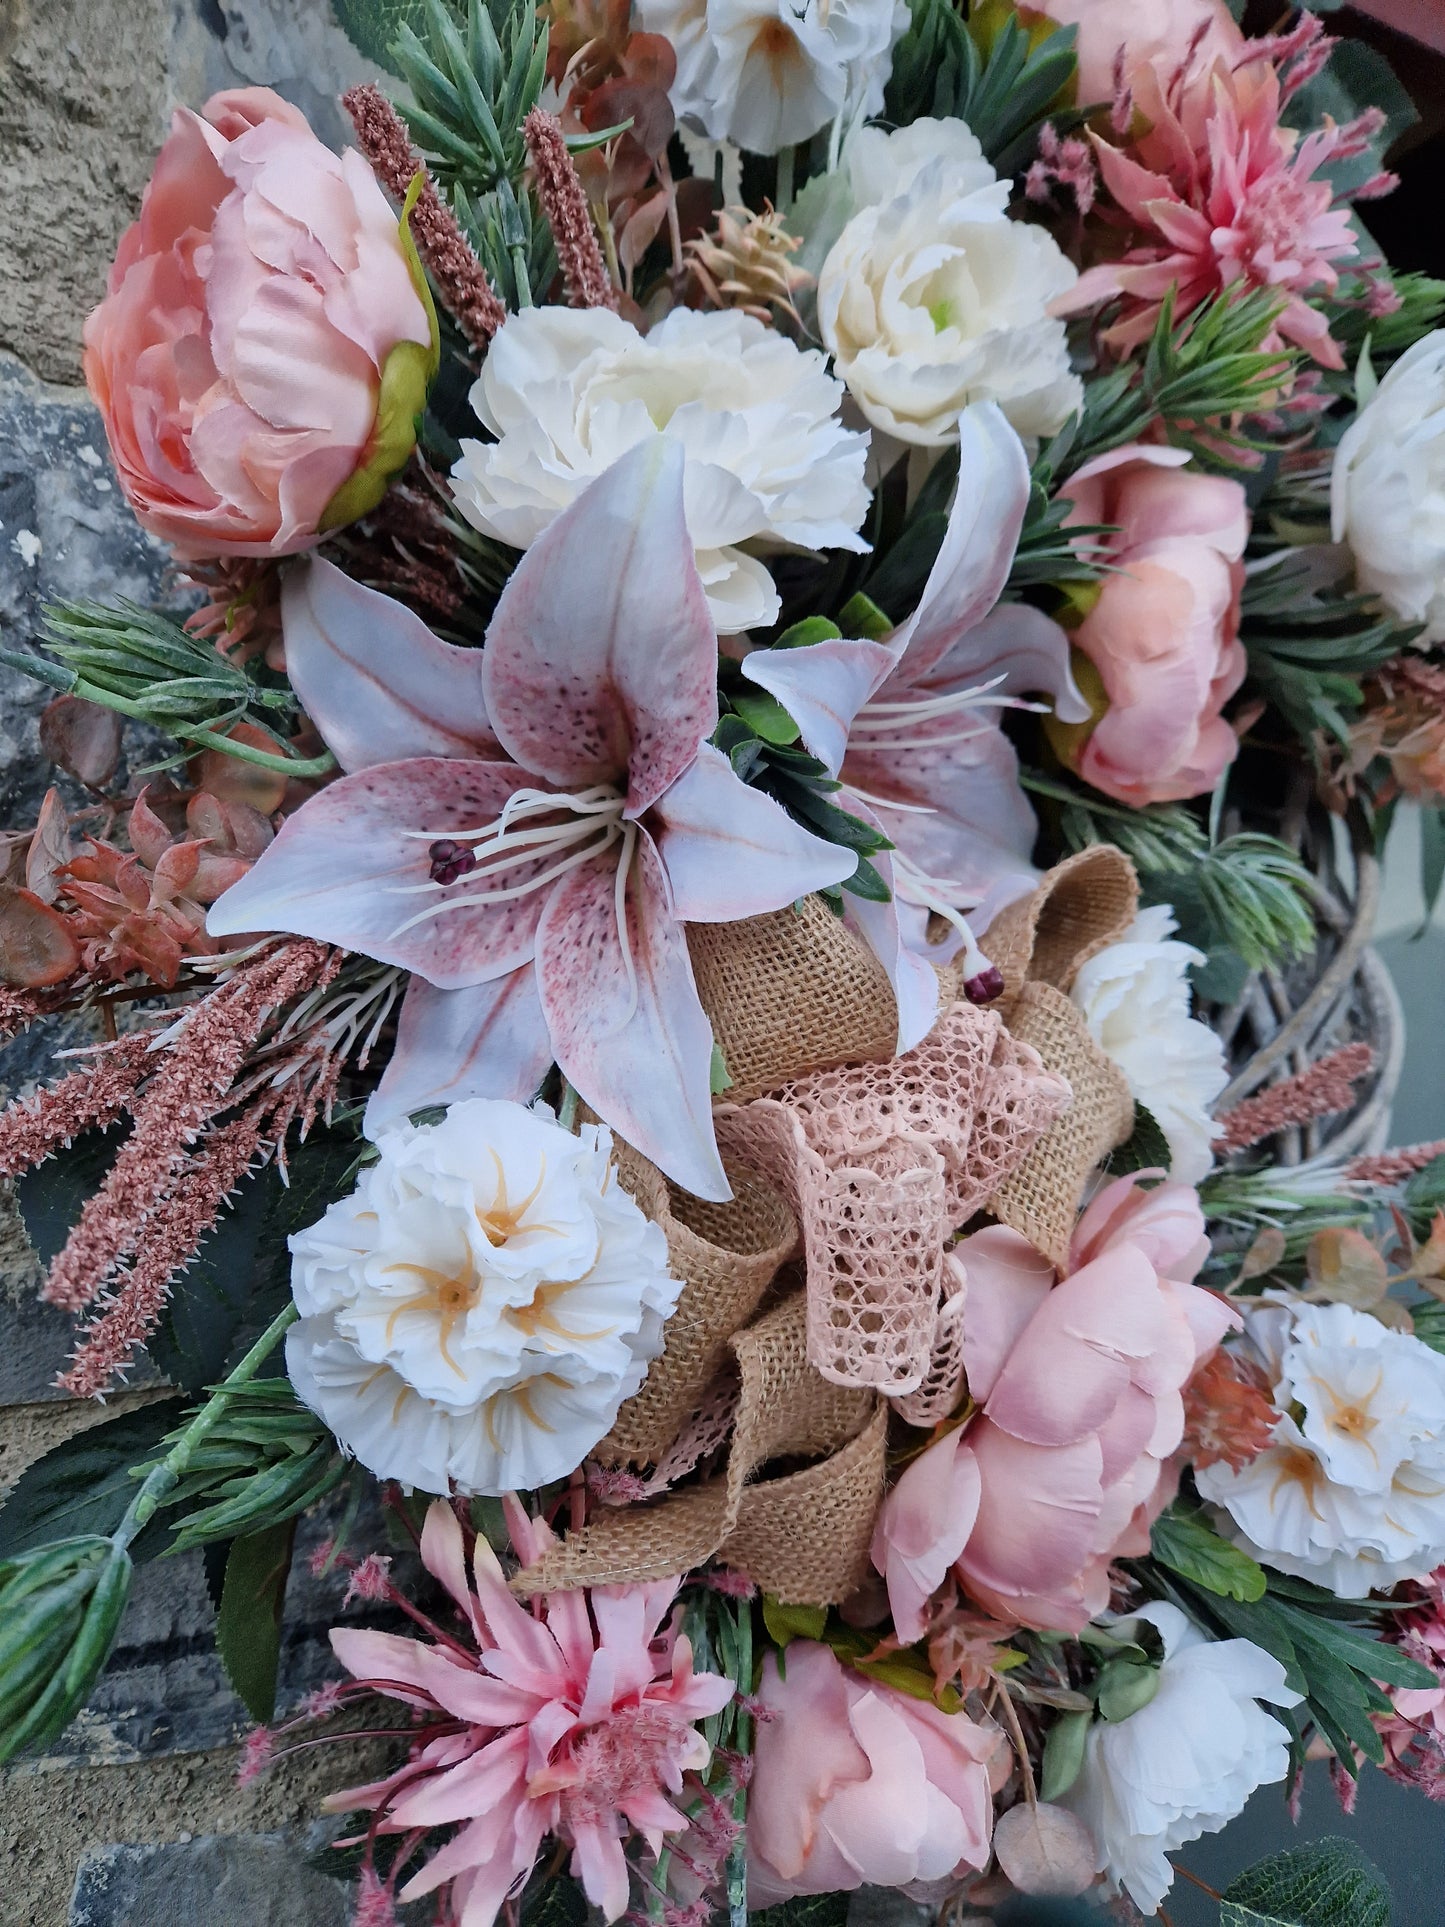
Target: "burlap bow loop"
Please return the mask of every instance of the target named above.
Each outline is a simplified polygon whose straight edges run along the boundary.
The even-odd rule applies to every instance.
[[[1084,1016],[1067,995],[1083,962],[1126,936],[1137,912],[1138,886],[1132,863],[1113,846],[1093,846],[1048,871],[1033,894],[1002,910],[983,938],[985,950],[1004,974],[1006,987],[1001,1006],[1014,1039],[1033,1048],[1046,1067],[1068,1081],[1074,1101],[987,1202],[994,1217],[1022,1233],[1060,1269],[1066,1265],[1075,1220],[1089,1174],[1133,1129],[1134,1105],[1126,1081],[1090,1035]]]

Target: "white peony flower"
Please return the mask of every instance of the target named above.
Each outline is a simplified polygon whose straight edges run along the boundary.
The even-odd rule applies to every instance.
[[[881,112],[893,48],[910,21],[906,0],[638,0],[634,15],[642,29],[664,35],[676,49],[677,73],[670,95],[676,114],[713,140],[729,140],[755,153],[769,155],[809,138],[845,111],[867,117]]]
[[[1241,1812],[1258,1787],[1283,1780],[1289,1765],[1289,1734],[1255,1702],[1262,1700],[1281,1707],[1297,1706],[1302,1696],[1288,1687],[1282,1663],[1243,1638],[1212,1642],[1173,1605],[1156,1601],[1135,1617],[1150,1621],[1163,1637],[1165,1656],[1154,1698],[1119,1722],[1097,1721],[1088,1728],[1082,1772],[1061,1802],[1088,1825],[1108,1891],[1123,1889],[1144,1913],[1153,1914],[1174,1880],[1168,1854],[1197,1837],[1220,1829]]]
[[[1237,1542],[1266,1564],[1352,1598],[1423,1576],[1445,1561],[1445,1360],[1419,1341],[1343,1304],[1264,1310],[1248,1318],[1249,1336],[1275,1380],[1274,1401],[1283,1413],[1269,1447],[1238,1472],[1221,1463],[1196,1472],[1200,1494],[1227,1513]]]
[[[1360,585],[1377,594],[1402,620],[1426,624],[1420,643],[1445,641],[1445,330],[1437,330],[1418,341],[1393,365],[1339,442],[1332,473],[1332,539],[1349,544]]]
[[[1049,316],[1048,303],[1074,285],[1078,272],[1044,229],[1008,218],[1009,183],[999,181],[962,122],[926,121],[885,135],[872,129],[850,142],[849,173],[855,197],[880,196],[854,213],[824,261],[818,288],[819,330],[855,400],[870,423],[905,442],[936,447],[958,440],[958,415],[971,402],[994,399],[1020,435],[1039,436],[1055,432],[1081,405],[1082,385],[1070,368],[1064,323]]]
[[[641,1385],[681,1286],[668,1274],[665,1236],[618,1184],[609,1164],[610,1134],[600,1126],[565,1132],[548,1112],[501,1101],[473,1100],[454,1105],[438,1125],[399,1124],[378,1138],[379,1159],[318,1223],[291,1237],[293,1295],[302,1317],[287,1335],[287,1369],[298,1394],[371,1472],[429,1492],[499,1493],[567,1476],[611,1427],[621,1403]]]
[[[647,337],[611,311],[547,306],[522,310],[497,334],[471,396],[473,407],[495,442],[465,441],[451,481],[460,510],[479,530],[514,547],[526,549],[589,484],[635,445],[662,432],[686,448],[685,507],[703,584],[720,634],[771,624],[781,606],[769,572],[742,544],[776,548],[867,550],[857,531],[871,500],[864,479],[868,437],[843,427],[837,415],[843,392],[819,351],[802,351],[790,340],[743,313],[673,310]]]
[[[1209,1110],[1228,1080],[1222,1044],[1210,1027],[1192,1017],[1188,969],[1205,959],[1191,945],[1168,940],[1176,925],[1167,905],[1141,909],[1127,937],[1087,960],[1077,973],[1072,994],[1101,1050],[1121,1069],[1137,1102],[1147,1108],[1161,1126],[1170,1147],[1172,1177],[1196,1185],[1212,1167],[1211,1142],[1217,1131]]]

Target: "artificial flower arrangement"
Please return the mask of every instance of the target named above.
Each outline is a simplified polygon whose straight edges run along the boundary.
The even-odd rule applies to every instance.
[[[796,10],[775,0],[345,0],[337,14],[401,85],[346,96],[359,147],[337,157],[274,93],[243,89],[179,114],[86,334],[86,372],[130,506],[175,560],[177,611],[66,604],[12,664],[54,686],[43,738],[59,774],[36,823],[7,829],[0,909],[0,1018],[7,1030],[90,1012],[101,1039],[0,1117],[0,1165],[50,1258],[44,1297],[77,1319],[67,1390],[102,1399],[146,1348],[179,1393],[85,1432],[86,1465],[112,1464],[79,1511],[46,1515],[71,1446],[39,1462],[0,1511],[0,1760],[56,1740],[104,1667],[138,1559],[219,1547],[221,1653],[255,1719],[247,1774],[293,1732],[347,1739],[351,1707],[386,1700],[395,1753],[338,1794],[368,1927],[422,1894],[462,1927],[556,1919],[839,1918],[864,1883],[982,1917],[1006,1895],[1105,1891],[1125,1918],[1160,1908],[1176,1850],[1324,1754],[1346,1796],[1367,1763],[1440,1797],[1445,1777],[1445,1146],[1385,1154],[1358,1089],[1374,1074],[1371,1037],[1330,1028],[1367,931],[1373,857],[1402,794],[1445,823],[1444,286],[1388,270],[1356,210],[1387,189],[1382,111],[1325,112],[1332,44],[1311,12],[1250,40],[1218,0],[837,0]],[[317,1558],[385,1628],[337,1627],[337,1682],[275,1724],[277,1627],[298,1519],[318,1507],[332,1524]],[[1225,1899],[1283,1920],[1293,1880],[1379,1906],[1376,1876],[1337,1849],[1246,1877]],[[1331,895],[1333,824],[1355,845],[1356,922]]]

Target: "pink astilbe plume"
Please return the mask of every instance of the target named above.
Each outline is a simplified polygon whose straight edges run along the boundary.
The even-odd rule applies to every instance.
[[[339,1627],[330,1634],[337,1656],[362,1686],[412,1707],[419,1723],[409,1762],[383,1780],[331,1796],[331,1811],[371,1810],[370,1838],[459,1825],[459,1829],[399,1891],[403,1903],[451,1883],[451,1906],[461,1927],[491,1927],[505,1901],[526,1879],[548,1835],[571,1848],[573,1873],[610,1922],[625,1913],[629,1898],[628,1837],[640,1834],[654,1854],[689,1822],[673,1802],[685,1775],[707,1767],[711,1751],[694,1722],[721,1710],[735,1690],[727,1679],[693,1672],[690,1644],[667,1619],[678,1581],[544,1595],[530,1611],[510,1592],[496,1556],[482,1536],[470,1546],[453,1509],[439,1500],[428,1512],[421,1540],[422,1561],[457,1603],[466,1631],[460,1639],[432,1626],[433,1643]],[[506,1509],[515,1549],[529,1565],[554,1541],[550,1530],[510,1500]]]
[[[1348,1181],[1389,1187],[1401,1184],[1445,1154],[1445,1138],[1378,1154],[1363,1154],[1352,1159],[1344,1168],[1344,1176]]]
[[[570,304],[577,307],[618,307],[618,294],[609,277],[580,178],[569,153],[559,120],[535,106],[526,117],[523,130],[535,177],[537,193],[552,230]]]
[[[1216,1141],[1216,1151],[1224,1152],[1248,1147],[1282,1130],[1346,1110],[1355,1102],[1355,1085],[1372,1071],[1375,1053],[1367,1043],[1355,1042],[1328,1053],[1299,1073],[1235,1106],[1219,1120],[1220,1134]]]
[[[1376,109],[1343,126],[1330,122],[1301,139],[1280,124],[1280,108],[1301,74],[1323,59],[1317,21],[1273,42],[1250,42],[1248,55],[1231,70],[1222,58],[1201,74],[1189,74],[1187,63],[1166,81],[1148,64],[1135,73],[1133,105],[1145,131],[1120,146],[1093,136],[1103,186],[1112,200],[1111,220],[1126,236],[1121,258],[1091,267],[1054,310],[1077,313],[1103,301],[1118,300],[1121,312],[1101,333],[1104,344],[1122,357],[1147,341],[1170,294],[1177,319],[1224,291],[1272,290],[1283,304],[1274,333],[1329,369],[1344,365],[1325,318],[1309,299],[1334,293],[1339,281],[1336,263],[1359,254],[1349,212],[1322,173],[1328,163],[1360,154],[1382,126]],[[1394,181],[1380,176],[1354,195],[1385,193]]]
[[[97,1051],[82,1068],[69,1073],[57,1083],[11,1105],[0,1116],[0,1177],[12,1177],[34,1167],[85,1130],[109,1126],[128,1110],[148,1066],[151,1038],[144,1033],[132,1033]]]

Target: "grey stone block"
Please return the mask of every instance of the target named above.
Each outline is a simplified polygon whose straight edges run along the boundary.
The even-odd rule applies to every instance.
[[[69,1927],[170,1927],[171,1923],[205,1922],[207,1927],[347,1927],[350,1890],[307,1865],[298,1846],[283,1833],[204,1837],[167,1845],[110,1845],[88,1853],[79,1863],[68,1919]]]

